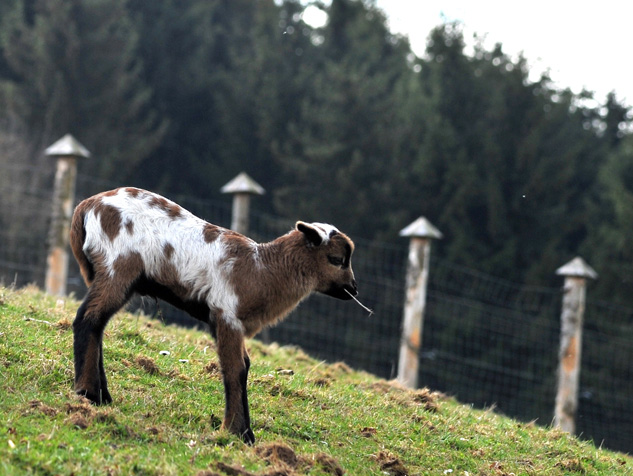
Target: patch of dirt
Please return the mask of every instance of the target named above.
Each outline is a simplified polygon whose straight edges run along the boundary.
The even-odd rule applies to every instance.
[[[288,444],[278,442],[260,444],[254,448],[255,454],[269,465],[268,469],[255,473],[245,470],[240,464],[229,464],[222,462],[212,463],[210,470],[200,471],[196,476],[242,476],[299,476],[308,472],[312,467],[317,466],[322,473],[337,476],[343,476],[345,472],[338,462],[330,456],[324,453],[306,456],[298,455]]]
[[[500,462],[496,461],[493,461],[495,462],[490,463],[489,468],[494,471],[494,476],[509,476],[509,473],[506,473],[503,466]]]
[[[365,427],[360,430],[361,437],[362,436],[366,438],[370,438],[377,434],[377,429],[372,427]]]
[[[330,368],[336,371],[338,371],[342,373],[351,373],[352,371],[351,367],[350,367],[346,364],[343,362],[336,362],[330,366]]]
[[[315,454],[314,459],[317,464],[321,466],[322,470],[328,474],[339,476],[344,476],[344,470],[336,460],[332,457],[324,453],[320,453],[316,455]]]
[[[281,386],[279,384],[275,384],[270,388],[269,393],[272,396],[277,396],[280,394],[281,390]]]
[[[272,466],[278,466],[287,467],[292,469],[296,469],[299,463],[299,460],[295,452],[288,446],[282,443],[272,443],[259,446],[254,449],[257,455],[268,462]]]
[[[216,468],[226,475],[231,476],[294,476],[295,474],[292,470],[281,468],[275,468],[271,469],[259,474],[254,473],[247,471],[236,465],[230,465],[220,462],[216,463]],[[218,473],[208,472],[205,476],[214,475]]]
[[[38,411],[50,417],[53,417],[57,415],[59,411],[56,409],[45,404],[38,400],[33,400],[28,403],[30,408]]]
[[[418,415],[413,415],[411,419],[414,423],[423,425],[425,427],[432,431],[436,430],[436,426],[425,418],[425,417]]]
[[[381,470],[386,473],[392,476],[408,476],[409,472],[399,459],[394,455],[387,451],[380,451],[378,454],[370,456],[379,464]]]
[[[313,379],[309,379],[308,382],[318,387],[329,387],[331,384],[333,380],[331,377],[327,376],[323,376],[321,377],[317,377]]]
[[[86,429],[88,428],[90,424],[89,420],[85,416],[80,413],[74,413],[72,414],[71,414],[68,420],[71,424],[81,429]]]
[[[262,474],[262,476],[295,476],[296,472],[295,474],[292,470],[280,469],[276,469],[274,468]]]
[[[92,418],[96,412],[94,407],[87,398],[81,397],[80,403],[66,403],[65,407],[66,409],[66,413],[69,414],[77,413],[82,415],[85,417]]]
[[[443,395],[438,392],[432,392],[427,388],[423,388],[413,392],[413,401],[422,405],[426,411],[437,412],[439,408],[438,400]]]
[[[185,381],[189,381],[192,379],[191,378],[175,369],[171,369],[166,375],[171,378],[175,379],[179,379]]]
[[[160,370],[156,363],[155,363],[153,359],[146,357],[142,356],[138,356],[135,360],[136,364],[147,372],[151,375],[156,375],[160,374]]]
[[[62,331],[66,331],[72,327],[72,321],[67,318],[68,317],[62,317],[56,324],[55,322],[55,327]]]
[[[209,374],[215,376],[221,376],[221,370],[219,365],[217,362],[211,361],[204,367],[204,371]]]
[[[86,399],[82,397],[79,403],[67,403],[65,406],[66,413],[69,414],[68,422],[73,425],[81,429],[85,429],[89,427],[96,413],[96,411],[91,403]]]
[[[555,466],[563,469],[566,471],[570,471],[585,474],[585,469],[584,469],[581,461],[577,457],[572,459],[566,460],[556,463]]]
[[[277,375],[286,376],[293,376],[295,372],[293,371],[295,370],[291,369],[278,368],[274,371],[276,371]]]
[[[422,406],[426,411],[435,412],[439,411],[440,406],[439,401],[446,397],[443,393],[431,390],[425,387],[420,389],[412,390],[405,387],[395,380],[389,381],[381,380],[368,386],[371,390],[384,395],[388,395],[392,400],[401,405],[410,406]]]
[[[482,448],[478,448],[471,451],[471,455],[477,458],[482,458],[486,456],[486,451]]]
[[[115,416],[113,411],[107,410],[100,412],[95,415],[94,419],[96,422],[110,424],[116,424],[117,420]]]
[[[388,394],[394,390],[402,391],[405,389],[395,381],[380,380],[376,382],[369,385],[369,390],[370,389],[378,393],[384,394]]]
[[[256,476],[255,474],[247,471],[237,466],[237,465],[233,466],[222,462],[217,462],[215,465],[217,469],[221,471],[225,474],[229,476]]]

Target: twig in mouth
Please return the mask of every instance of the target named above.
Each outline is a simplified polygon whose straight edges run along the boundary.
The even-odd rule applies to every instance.
[[[370,316],[373,314],[373,310],[370,309],[364,305],[352,294],[346,289],[344,289],[350,296],[356,303],[369,313],[369,317]]]

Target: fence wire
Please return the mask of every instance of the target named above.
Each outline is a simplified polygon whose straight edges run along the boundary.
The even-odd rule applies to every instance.
[[[560,325],[561,290],[555,288],[523,286],[435,258],[432,252],[419,372],[419,384],[442,391],[479,408],[495,406],[498,411],[520,420],[549,425],[553,418]],[[357,239],[353,264],[360,291],[359,299],[375,313],[370,315],[352,301],[344,302],[316,295],[306,301],[282,323],[269,331],[269,338],[280,343],[300,346],[315,357],[330,361],[340,361],[386,378],[395,378],[401,334],[407,251],[406,239],[396,245]],[[590,286],[585,315],[577,429],[581,436],[609,448],[626,452],[633,452],[633,378],[631,367],[633,360],[633,309],[590,300]],[[4,167],[0,161],[0,282],[20,286],[31,283],[43,286],[45,271],[52,196],[52,170],[18,165]],[[220,202],[188,196],[172,196],[174,200],[200,217],[229,228],[231,216],[230,198]],[[250,235],[258,241],[267,241],[290,230],[295,223],[253,211],[251,215]],[[134,304],[150,314],[159,312],[163,318],[186,326],[196,322],[162,303],[159,308],[147,300]],[[77,200],[118,185],[79,174],[77,186]],[[71,260],[68,290],[79,298],[84,297],[85,289],[76,264]],[[20,188],[26,174],[32,184],[49,183],[49,187]]]

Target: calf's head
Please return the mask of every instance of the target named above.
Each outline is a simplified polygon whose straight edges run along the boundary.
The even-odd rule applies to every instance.
[[[331,225],[320,223],[307,223],[298,221],[295,229],[304,234],[313,257],[315,270],[318,277],[317,292],[343,300],[349,300],[358,293],[351,262],[351,257],[354,250],[354,245],[350,238]]]

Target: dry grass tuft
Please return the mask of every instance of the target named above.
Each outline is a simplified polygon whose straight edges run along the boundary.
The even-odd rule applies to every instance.
[[[65,331],[71,328],[72,326],[72,321],[67,317],[63,317],[57,321],[54,325],[61,331]]]
[[[337,476],[343,476],[344,472],[343,468],[341,466],[336,459],[325,453],[320,453],[314,456],[315,462],[319,465],[326,474],[331,474]]]
[[[351,373],[354,371],[348,365],[343,362],[336,362],[331,365],[332,370],[347,374]]]
[[[90,420],[80,413],[74,413],[69,416],[69,417],[68,421],[73,425],[81,429],[86,429],[88,428],[90,424]]]
[[[38,400],[33,400],[28,403],[30,409],[36,410],[50,417],[56,416],[59,412],[58,410],[52,407],[45,404]],[[25,413],[29,413],[28,411]]]
[[[210,361],[204,368],[204,371],[209,374],[213,376],[219,376],[221,375],[221,371],[220,367],[218,363],[214,361]]]
[[[372,459],[378,463],[382,471],[387,474],[391,476],[408,476],[409,472],[407,469],[397,457],[391,453],[387,451],[381,451],[375,455],[372,455]]]
[[[161,374],[160,369],[153,359],[146,357],[142,356],[138,356],[135,360],[136,364],[144,370],[151,375],[157,375]]]
[[[255,450],[256,454],[268,462],[271,466],[279,466],[296,469],[299,463],[299,460],[294,450],[284,443],[271,443],[259,446]]]
[[[425,410],[433,412],[437,412],[439,408],[438,400],[442,398],[442,394],[438,392],[432,392],[427,388],[423,388],[413,392],[413,401],[417,403],[422,404]]]

